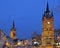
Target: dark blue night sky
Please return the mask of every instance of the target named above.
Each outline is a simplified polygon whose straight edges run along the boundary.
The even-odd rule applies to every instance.
[[[33,32],[36,31],[37,31],[38,34],[41,34],[42,30],[42,17],[46,8],[47,1],[48,1],[50,10],[52,12],[53,10],[54,14],[54,27],[56,28],[60,28],[60,0],[0,0],[0,29],[3,29],[7,36],[8,35],[9,35],[11,27],[12,27],[12,23],[14,19],[16,29],[17,31],[17,37],[20,38],[30,38],[31,37]]]

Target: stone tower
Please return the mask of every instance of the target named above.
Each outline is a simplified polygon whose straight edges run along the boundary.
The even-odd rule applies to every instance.
[[[45,10],[43,17],[42,18],[42,41],[41,39],[42,43],[42,48],[53,48],[54,40],[54,20],[53,13],[54,12],[50,13],[49,7],[47,2],[46,12]]]
[[[16,30],[15,25],[13,20],[13,25],[10,31],[10,38],[14,39],[18,38],[16,36]]]

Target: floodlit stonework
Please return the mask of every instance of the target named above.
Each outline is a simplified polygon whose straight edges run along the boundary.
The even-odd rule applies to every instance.
[[[13,20],[13,25],[10,31],[10,35],[8,36],[6,36],[4,32],[2,31],[4,30],[0,30],[0,48],[60,48],[60,29],[55,30],[57,29],[54,30],[54,17],[53,12],[50,12],[48,2],[47,4],[46,11],[44,13],[42,19],[42,34],[40,35],[36,34],[36,36],[35,36],[30,39],[18,39],[16,33],[17,33],[16,30],[15,25]]]

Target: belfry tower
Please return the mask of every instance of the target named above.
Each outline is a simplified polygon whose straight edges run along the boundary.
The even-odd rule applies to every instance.
[[[15,25],[13,20],[13,25],[10,31],[10,38],[14,39],[18,38],[16,36],[16,30]]]
[[[42,48],[53,48],[54,40],[54,20],[53,13],[54,12],[50,13],[49,7],[47,2],[46,12],[45,10],[43,17],[42,18],[42,41],[41,39],[42,43]]]

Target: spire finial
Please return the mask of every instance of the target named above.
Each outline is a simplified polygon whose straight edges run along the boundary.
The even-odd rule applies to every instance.
[[[13,20],[13,28],[15,28],[15,25]]]
[[[47,3],[46,12],[50,12],[49,9],[48,1]]]

